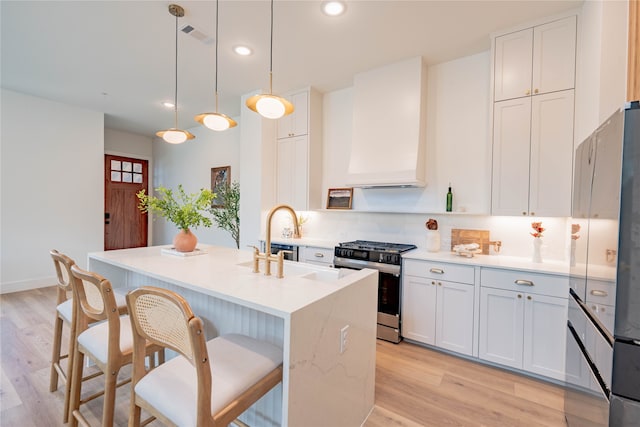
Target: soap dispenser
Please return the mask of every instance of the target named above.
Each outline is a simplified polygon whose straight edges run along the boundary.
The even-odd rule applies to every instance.
[[[448,212],[452,212],[452,205],[453,197],[452,190],[450,182],[449,184],[448,191],[446,197],[446,211]]]

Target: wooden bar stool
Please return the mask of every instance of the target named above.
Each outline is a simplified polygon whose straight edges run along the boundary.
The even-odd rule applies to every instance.
[[[52,350],[52,357],[50,379],[50,392],[57,391],[59,379],[66,385],[65,390],[63,421],[67,423],[69,414],[70,384],[70,375],[73,362],[73,356],[75,345],[75,338],[76,330],[74,301],[72,297],[71,267],[75,265],[75,261],[54,249],[50,251],[56,272],[57,280],[57,289],[56,316],[54,324],[54,334]],[[69,328],[68,354],[62,354],[62,337],[64,324]],[[125,295],[117,293],[116,298],[116,303],[121,313],[126,313],[127,309]],[[67,359],[67,369],[63,368],[61,364],[62,359]],[[83,380],[90,379],[100,374],[99,373],[83,378]]]
[[[76,427],[79,421],[84,427],[89,425],[85,418],[79,411],[80,405],[102,395],[104,399],[101,426],[106,427],[113,425],[116,388],[129,382],[130,378],[117,384],[118,375],[121,367],[131,363],[133,346],[131,325],[129,316],[119,314],[115,293],[110,282],[98,274],[80,269],[76,264],[71,268],[72,288],[77,306],[76,343],[73,355],[73,368],[71,376],[71,389],[70,406],[71,426]],[[82,379],[84,360],[85,356],[92,360],[105,376],[105,390],[81,400]],[[162,348],[149,343],[146,347],[143,343],[142,350],[145,355],[151,355],[156,352],[161,352]],[[89,327],[90,322],[101,322]],[[165,358],[159,354],[160,362]]]
[[[223,335],[206,342],[202,320],[194,315],[187,301],[175,292],[153,287],[142,287],[129,292],[127,299],[133,330],[134,350],[132,392],[129,427],[140,427],[141,408],[168,426],[195,426],[199,427],[226,426],[235,419],[282,380],[282,348],[238,334]],[[147,341],[177,351],[179,355],[154,369],[147,372],[144,365],[145,345]]]

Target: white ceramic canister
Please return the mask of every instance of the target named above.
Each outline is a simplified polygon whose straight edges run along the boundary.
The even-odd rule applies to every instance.
[[[429,252],[439,252],[441,243],[440,234],[438,230],[427,230],[426,243],[426,250]]]

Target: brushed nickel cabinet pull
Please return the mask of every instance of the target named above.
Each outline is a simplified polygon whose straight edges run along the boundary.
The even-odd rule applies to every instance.
[[[534,284],[532,281],[526,280],[518,279],[513,282],[517,285],[532,286],[534,286]]]
[[[592,290],[591,289],[590,294],[594,296],[604,297],[608,296],[608,293],[606,291],[598,290]]]
[[[440,274],[444,274],[444,270],[439,268],[431,268],[430,271],[431,273]]]
[[[322,258],[324,257],[324,254],[319,252],[316,252],[314,255],[315,257]]]

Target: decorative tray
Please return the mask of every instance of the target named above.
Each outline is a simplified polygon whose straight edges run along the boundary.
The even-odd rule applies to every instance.
[[[183,257],[187,257],[205,254],[207,253],[207,251],[202,249],[198,248],[191,252],[180,252],[178,251],[173,247],[169,248],[163,248],[161,249],[161,253],[166,254]]]

